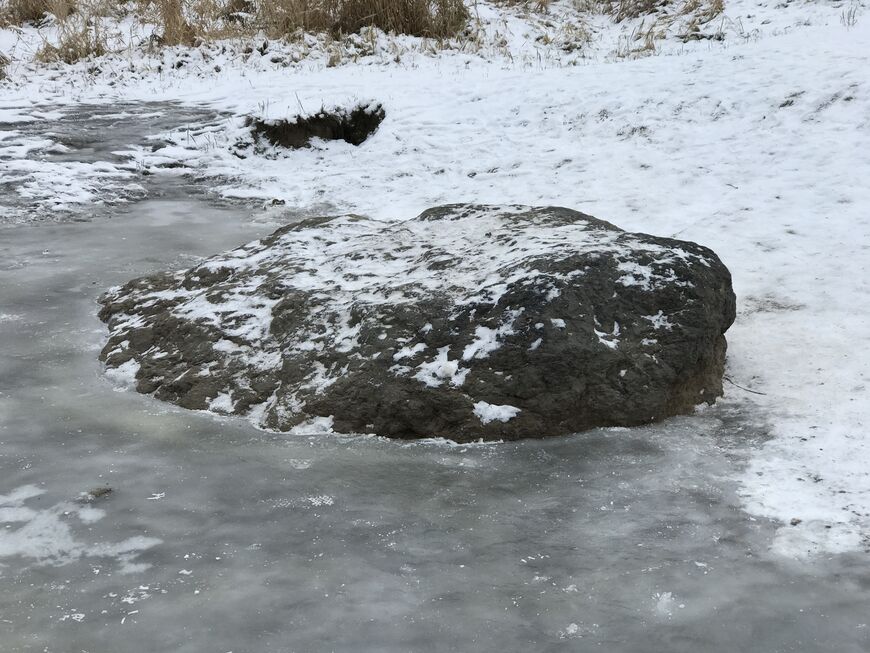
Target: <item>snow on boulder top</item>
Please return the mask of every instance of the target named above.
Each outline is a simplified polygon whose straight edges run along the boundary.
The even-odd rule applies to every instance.
[[[334,430],[410,438],[439,436],[459,440],[542,437],[602,426],[642,424],[687,411],[720,395],[726,331],[734,319],[735,302],[728,271],[711,250],[693,243],[622,231],[609,223],[563,207],[447,205],[402,222],[381,222],[354,215],[310,219],[284,227],[265,238],[213,257],[188,270],[139,278],[104,295],[100,316],[109,325],[110,337],[101,355],[109,369],[134,366],[136,389],[186,407],[247,416],[264,429],[291,430],[313,419],[331,418]],[[481,419],[480,405],[512,407],[510,419]]]

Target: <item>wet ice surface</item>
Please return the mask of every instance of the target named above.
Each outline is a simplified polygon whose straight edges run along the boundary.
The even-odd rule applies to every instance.
[[[252,240],[276,227],[254,212],[211,204],[175,178],[156,175],[146,181],[146,201],[88,214],[89,220],[0,226],[0,650],[6,651],[391,651],[548,650],[667,651],[866,651],[870,643],[870,576],[864,555],[842,556],[796,563],[768,554],[774,526],[742,513],[731,478],[765,432],[764,416],[738,401],[642,430],[606,430],[543,441],[467,446],[331,436],[293,436],[260,432],[243,422],[189,412],[113,387],[102,375],[96,356],[105,336],[94,303],[101,290],[140,274],[192,264],[196,258]],[[100,486],[113,492],[86,502],[80,495]],[[121,148],[135,135],[113,131]]]
[[[147,194],[148,176],[157,171],[181,174],[177,163],[161,161],[158,156],[153,167],[143,168],[131,145],[149,151],[166,145],[157,135],[171,130],[181,142],[195,143],[197,136],[188,129],[189,123],[214,124],[222,119],[216,112],[193,109],[168,102],[156,102],[151,104],[85,105],[59,110],[49,107],[8,109],[0,113],[0,223],[88,219],[95,208],[118,205],[144,198]]]

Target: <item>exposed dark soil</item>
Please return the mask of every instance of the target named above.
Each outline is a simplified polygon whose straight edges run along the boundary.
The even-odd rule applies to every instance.
[[[322,110],[310,116],[300,117],[292,121],[266,121],[256,118],[249,119],[249,124],[255,137],[264,139],[275,146],[295,149],[309,146],[312,139],[335,140],[342,140],[356,146],[362,144],[369,136],[375,132],[385,117],[385,112],[381,105],[359,106],[349,111],[343,110],[332,112]]]

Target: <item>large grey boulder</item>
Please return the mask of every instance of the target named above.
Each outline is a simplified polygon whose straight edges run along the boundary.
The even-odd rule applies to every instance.
[[[690,242],[626,232],[613,225],[569,209],[451,205],[431,209],[405,222],[381,222],[353,215],[312,219],[278,229],[271,236],[209,259],[189,270],[139,278],[102,296],[100,317],[108,324],[110,336],[101,356],[109,369],[134,376],[137,390],[188,408],[248,416],[262,427],[283,431],[330,417],[333,430],[405,438],[441,436],[459,441],[553,436],[601,426],[635,426],[685,412],[720,395],[726,343],[723,335],[735,317],[735,299],[728,270],[711,250]]]

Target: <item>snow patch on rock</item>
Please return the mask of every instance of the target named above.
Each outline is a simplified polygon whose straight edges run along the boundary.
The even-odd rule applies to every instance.
[[[480,420],[484,425],[494,421],[504,422],[508,422],[521,412],[519,408],[508,405],[495,405],[482,401],[475,403],[473,412]]]

